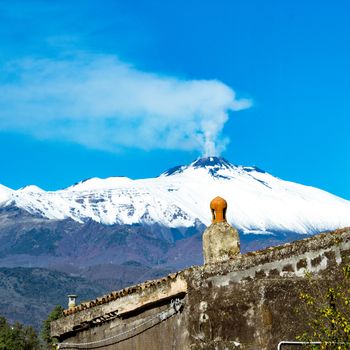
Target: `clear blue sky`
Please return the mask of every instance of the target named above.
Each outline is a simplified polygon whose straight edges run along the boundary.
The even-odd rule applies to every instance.
[[[349,174],[350,170],[350,24],[349,19],[350,5],[349,1],[278,1],[262,0],[182,1],[77,0],[73,1],[0,0],[0,183],[13,188],[34,184],[46,189],[60,189],[85,178],[124,175],[134,178],[155,176],[172,166],[189,162],[202,154],[206,148],[208,154],[221,152],[223,156],[235,164],[256,165],[281,178],[321,188],[350,200]]]

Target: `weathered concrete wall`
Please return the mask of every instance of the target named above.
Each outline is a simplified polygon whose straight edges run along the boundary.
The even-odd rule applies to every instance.
[[[236,349],[234,342],[242,344],[240,349],[251,350],[266,350],[277,349],[278,343],[282,340],[293,340],[305,330],[305,316],[296,313],[296,308],[300,305],[299,296],[301,291],[307,291],[312,292],[309,280],[305,278],[306,270],[315,274],[314,278],[318,279],[320,288],[326,288],[342,278],[341,267],[345,262],[350,250],[350,229],[345,229],[330,233],[324,234],[290,244],[240,256],[233,261],[201,267],[193,270],[189,273],[188,284],[188,326],[190,334],[190,349]]]
[[[167,349],[184,349],[186,337],[186,313],[181,313],[182,305],[173,301],[183,301],[187,291],[187,283],[181,273],[170,275],[162,279],[145,283],[127,288],[96,299],[65,311],[66,316],[56,321],[51,324],[51,335],[57,337],[61,343],[60,349],[77,349],[82,348],[86,349],[99,348],[115,350],[123,349],[144,349],[147,343],[147,348],[156,350]]]
[[[105,301],[100,305],[94,305],[85,310],[77,308],[72,314],[55,322],[52,326],[52,335],[59,335],[62,342],[91,342],[117,335],[143,324],[148,327],[140,326],[129,338],[101,348],[111,350],[151,349],[156,350],[178,349],[185,350],[209,349],[222,350],[238,349],[249,350],[274,350],[280,340],[292,340],[305,329],[304,315],[296,314],[295,310],[299,303],[299,292],[311,290],[310,281],[304,277],[307,271],[314,274],[313,278],[319,280],[320,289],[342,278],[341,268],[345,263],[350,251],[350,229],[344,229],[289,244],[239,256],[225,262],[190,268],[179,273],[174,277],[152,282],[150,287],[144,288],[146,284],[132,288],[113,301]],[[151,317],[156,320],[159,313],[169,309],[170,300],[179,297],[184,300],[183,308],[178,312],[157,323],[147,322]],[[76,349],[82,347],[70,347]]]
[[[167,300],[155,307],[140,310],[125,317],[111,319],[107,322],[103,322],[89,326],[76,332],[71,333],[61,346],[61,349],[92,349],[121,350],[129,349],[138,350],[151,349],[157,350],[172,349],[181,350],[186,348],[188,342],[187,337],[188,334],[186,329],[187,321],[187,313],[176,313],[170,316],[167,313],[169,309],[170,300]],[[167,317],[164,321],[157,315],[163,315]]]

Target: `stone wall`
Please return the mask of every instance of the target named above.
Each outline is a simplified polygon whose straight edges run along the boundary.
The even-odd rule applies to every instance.
[[[185,313],[181,312],[174,314],[168,314],[170,307],[170,300],[151,308],[146,308],[140,311],[130,314],[124,318],[114,318],[106,322],[87,327],[71,334],[71,335],[61,347],[61,349],[97,349],[117,350],[132,349],[136,350],[153,349],[185,349],[185,341],[186,327],[187,322]],[[163,315],[167,319],[162,320],[158,315]]]
[[[194,267],[160,280],[146,283],[121,292],[120,296],[113,300],[108,301],[106,296],[99,306],[97,299],[93,305],[80,306],[52,324],[52,334],[60,337],[60,341],[73,343],[92,342],[115,336],[115,342],[101,348],[124,350],[139,349],[166,350],[199,349],[228,350],[232,349],[257,350],[268,350],[277,349],[277,344],[283,340],[292,340],[305,329],[305,316],[295,312],[300,303],[299,298],[300,291],[311,291],[310,279],[305,278],[305,272],[310,272],[320,289],[338,282],[342,278],[341,268],[347,261],[350,250],[350,228],[323,234],[289,244],[239,256],[226,262]],[[184,304],[176,310],[170,305],[170,300],[180,299]],[[91,344],[83,348],[87,349],[95,347]],[[82,348],[78,346],[70,349]]]

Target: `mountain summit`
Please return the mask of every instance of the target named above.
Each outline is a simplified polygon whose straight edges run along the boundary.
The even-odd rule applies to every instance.
[[[199,158],[194,161],[188,165],[181,165],[170,169],[162,174],[163,175],[168,176],[181,173],[190,168],[196,169],[200,169],[200,168],[208,170],[212,175],[216,174],[218,170],[230,169],[234,169],[235,166],[222,157],[211,157]]]
[[[0,186],[0,207],[17,207],[33,215],[53,220],[63,220],[69,218],[81,224],[90,220],[106,225],[116,224],[121,225],[158,225],[169,228],[185,228],[196,227],[197,223],[210,224],[210,213],[208,207],[210,200],[218,195],[226,199],[228,203],[227,215],[229,222],[243,233],[252,234],[287,232],[302,234],[311,234],[343,227],[350,225],[350,202],[319,189],[282,180],[257,168],[234,165],[225,159],[218,157],[198,158],[190,164],[174,167],[156,178],[134,180],[124,177],[113,177],[105,179],[94,178],[59,191],[45,192],[32,187],[15,191]]]
[[[222,157],[206,157],[204,158],[200,158],[191,163],[190,166],[196,169],[196,168],[215,169],[233,169],[236,167],[235,166]]]
[[[210,157],[199,158],[194,161],[188,165],[182,165],[174,167],[170,169],[162,174],[164,176],[170,176],[175,174],[179,174],[191,169],[204,169],[209,174],[214,177],[225,178],[229,179],[229,173],[233,173],[236,171],[242,170],[248,172],[255,171],[259,172],[264,173],[264,171],[255,166],[251,167],[244,167],[235,165],[231,163],[223,157],[218,157],[214,156]]]

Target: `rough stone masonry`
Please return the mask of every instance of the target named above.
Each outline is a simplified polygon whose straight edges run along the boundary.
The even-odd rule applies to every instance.
[[[216,197],[211,201],[210,206],[212,213],[212,223],[205,231],[203,235],[203,251],[204,263],[207,264],[222,262],[233,258],[240,253],[240,247],[238,231],[228,224],[226,219],[227,201],[220,197]]]
[[[254,350],[270,350],[277,349],[277,344],[283,340],[292,340],[305,329],[305,316],[296,312],[296,308],[300,305],[299,295],[302,290],[312,292],[309,278],[304,278],[307,271],[321,289],[338,282],[342,280],[342,268],[347,262],[350,250],[350,228],[325,233],[292,243],[247,254],[239,254],[239,241],[234,229],[225,222],[224,209],[222,218],[214,209],[213,218],[213,223],[204,234],[204,243],[207,236],[213,236],[215,229],[211,226],[216,226],[218,234],[225,237],[214,244],[221,246],[224,257],[220,257],[220,248],[204,247],[205,265],[192,267],[160,279],[144,283],[117,291],[71,308],[65,311],[65,316],[51,324],[51,334],[58,338],[60,349],[157,350],[197,350],[202,349],[229,350],[233,349]],[[228,242],[225,235],[233,237],[233,242]],[[221,208],[223,204],[220,198]]]

